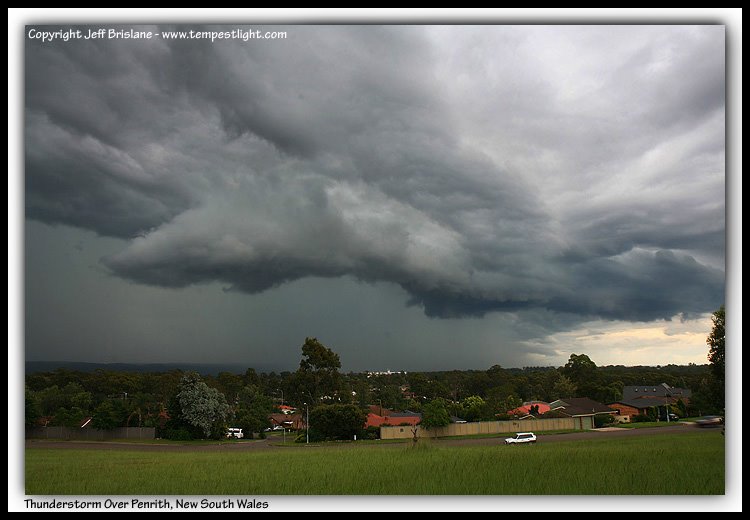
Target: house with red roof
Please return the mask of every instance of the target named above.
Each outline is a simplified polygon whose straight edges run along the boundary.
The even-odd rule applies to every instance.
[[[550,410],[550,406],[548,403],[541,401],[530,401],[528,402],[524,402],[523,405],[507,412],[508,416],[515,416],[521,419],[529,418],[543,414]]]
[[[421,423],[422,417],[420,413],[408,411],[398,412],[381,407],[377,405],[370,405],[365,427],[396,426],[407,424],[411,426]]]

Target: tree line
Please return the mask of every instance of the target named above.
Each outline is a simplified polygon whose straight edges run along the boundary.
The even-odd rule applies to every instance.
[[[624,386],[666,384],[692,390],[688,414],[724,413],[724,307],[714,314],[714,326],[707,340],[710,364],[651,366],[599,366],[585,354],[572,354],[565,366],[510,368],[494,365],[485,370],[461,370],[384,374],[342,373],[339,355],[315,338],[307,338],[302,346],[300,366],[295,372],[259,373],[249,367],[244,374],[222,372],[215,376],[174,370],[158,373],[143,373],[100,370],[85,372],[63,369],[26,375],[25,420],[27,429],[41,424],[77,427],[84,418],[92,417],[91,427],[106,429],[122,426],[156,426],[161,436],[176,438],[204,438],[221,436],[226,426],[241,427],[247,432],[261,432],[270,426],[269,414],[276,412],[281,404],[310,410],[319,425],[336,423],[320,414],[325,410],[364,424],[367,405],[424,413],[428,423],[437,414],[441,423],[451,414],[468,421],[496,420],[525,401],[538,400],[548,402],[565,397],[588,397],[605,404],[621,400]]]

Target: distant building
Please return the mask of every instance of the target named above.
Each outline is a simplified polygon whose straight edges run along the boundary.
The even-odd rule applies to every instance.
[[[669,398],[675,402],[680,399],[687,404],[692,396],[691,390],[683,388],[671,387],[665,383],[657,385],[643,385],[625,386],[623,389],[623,401],[629,401],[635,399],[649,398],[653,397],[662,398]]]
[[[569,417],[580,417],[601,415],[605,415],[609,414],[613,415],[617,413],[615,409],[586,397],[579,398],[569,398],[557,400],[549,404],[550,412],[556,412]]]
[[[609,404],[609,407],[617,410],[621,416],[646,415],[650,409],[676,404],[680,400],[688,405],[692,394],[690,389],[671,387],[665,383],[657,385],[641,385],[625,386],[623,389],[623,399]]]
[[[385,371],[377,371],[367,372],[367,376],[368,378],[374,376],[380,376],[384,375],[387,376],[401,374],[405,375],[408,373],[405,371],[394,371],[396,372],[389,370]]]

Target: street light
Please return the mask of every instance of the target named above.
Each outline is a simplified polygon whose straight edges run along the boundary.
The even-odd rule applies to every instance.
[[[279,392],[280,390],[281,396],[281,406],[285,405],[284,404],[283,389],[278,389]]]

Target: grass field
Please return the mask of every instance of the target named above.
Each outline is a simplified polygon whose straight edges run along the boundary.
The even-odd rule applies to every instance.
[[[164,452],[27,448],[26,453],[26,493],[30,495],[459,495],[607,495],[612,494],[663,495],[724,494],[724,436],[711,434],[660,435],[625,439],[601,439],[520,446],[446,447],[437,442],[414,448],[407,446],[316,447],[305,450],[286,450],[214,452]]]

